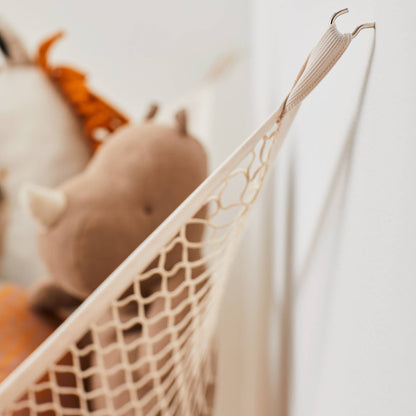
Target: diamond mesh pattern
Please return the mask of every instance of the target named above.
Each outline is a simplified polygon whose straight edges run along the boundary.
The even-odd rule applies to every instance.
[[[246,216],[257,196],[265,178],[279,125],[274,123],[271,131],[246,148],[237,168],[228,168],[217,188],[197,206],[189,217],[184,219],[175,236],[160,245],[158,256],[146,267],[131,274],[127,284],[107,303],[100,303],[94,310],[94,316],[86,331],[79,333],[75,324],[66,328],[72,328],[72,341],[63,348],[59,360],[51,360],[43,353],[43,375],[20,391],[19,398],[0,413],[5,416],[18,415],[122,415],[211,415],[215,380],[215,359],[214,336],[219,306],[233,253]],[[94,298],[86,301],[94,303]]]

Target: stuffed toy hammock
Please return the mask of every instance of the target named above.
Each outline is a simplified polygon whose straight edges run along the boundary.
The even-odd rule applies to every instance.
[[[277,111],[250,137],[175,210],[89,297],[53,334],[0,385],[0,414],[5,416],[28,415],[190,415],[212,415],[213,389],[215,381],[215,351],[214,338],[219,307],[230,267],[247,215],[255,201],[303,99],[316,87],[347,49],[352,39],[361,29],[375,26],[369,23],[357,27],[352,34],[341,34],[333,22],[344,10],[335,14],[328,29],[308,57],[289,93]],[[159,290],[147,297],[142,294],[141,285],[150,276],[158,276],[160,280]],[[188,228],[201,223],[206,231],[202,241],[192,241],[189,237]],[[182,253],[181,260],[172,267],[166,267],[168,254],[179,247]],[[172,288],[168,280],[181,270],[185,278],[178,287]],[[154,317],[147,313],[148,307],[152,302],[160,302],[163,306]],[[187,256],[193,250],[202,250],[203,255],[196,261],[190,261]],[[134,317],[125,322],[122,318],[125,308],[134,308]],[[102,342],[108,332],[116,334],[112,343]],[[205,207],[208,213],[206,218],[196,218],[195,214]],[[155,333],[154,329],[162,322],[164,330]],[[133,332],[133,338],[129,329],[140,327],[140,331]]]

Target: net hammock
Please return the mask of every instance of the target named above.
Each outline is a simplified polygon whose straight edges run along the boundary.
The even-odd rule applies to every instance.
[[[348,47],[353,36],[349,34],[341,34],[332,23],[308,57],[287,97],[277,111],[181,204],[95,291],[45,342],[0,385],[0,416],[103,415],[181,415],[212,415],[216,365],[214,340],[218,313],[228,274],[245,220],[261,189],[267,173],[275,159],[301,102],[324,77]],[[203,240],[192,241],[189,231],[191,227],[204,227]],[[157,281],[157,289],[150,294],[143,293],[143,285],[150,279]],[[174,252],[181,259],[173,263],[169,260]]]

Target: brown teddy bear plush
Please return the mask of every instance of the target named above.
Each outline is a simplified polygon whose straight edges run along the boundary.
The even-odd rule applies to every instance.
[[[32,286],[30,298],[32,304],[37,310],[49,311],[64,317],[84,299],[205,179],[207,172],[207,158],[204,148],[195,138],[188,134],[185,110],[176,114],[176,126],[157,125],[152,121],[156,111],[155,107],[150,110],[145,122],[140,125],[128,125],[119,129],[97,152],[84,172],[72,178],[58,188],[53,190],[30,185],[26,186],[23,196],[30,213],[39,225],[38,246],[49,275]],[[93,409],[105,409],[111,399],[111,408],[119,409],[127,403],[123,395],[113,398],[99,397],[94,400]],[[159,289],[160,283],[158,276],[152,276],[139,284],[145,297]],[[182,259],[182,247],[176,246],[167,254],[165,268],[169,270]],[[115,353],[102,358],[94,357],[89,365],[95,365],[99,360],[108,369],[119,363],[119,354]],[[164,302],[159,298],[151,304],[146,305],[146,316],[150,318],[164,311]],[[187,238],[195,243],[203,238],[203,225],[193,225],[187,228]],[[185,278],[182,268],[166,282],[170,291],[178,287]],[[147,329],[150,336],[155,336],[167,326],[167,319],[162,319]],[[130,339],[140,337],[140,327],[134,325],[125,333],[126,343]],[[107,382],[115,388],[123,383],[124,375],[106,376]],[[105,340],[100,340],[101,346],[108,346],[116,340],[115,330],[106,332]],[[158,350],[166,349],[165,362],[170,356],[168,340],[159,341]],[[193,261],[201,258],[201,250],[191,249],[188,254],[188,260]],[[100,376],[93,378],[90,389],[95,390],[103,381]],[[136,360],[145,355],[147,348],[142,344],[136,351]],[[136,379],[143,377],[150,369],[146,366],[132,376]],[[137,314],[137,307],[132,311],[124,311],[123,322]],[[180,303],[187,297],[187,290],[175,297],[174,303]],[[146,389],[138,392],[138,399],[153,387],[150,383]],[[195,215],[202,219],[206,214],[204,209]],[[197,275],[205,268],[201,266],[193,272]],[[157,258],[148,267],[154,267]]]

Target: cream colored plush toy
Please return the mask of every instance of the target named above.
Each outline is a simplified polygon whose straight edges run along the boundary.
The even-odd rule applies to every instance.
[[[36,249],[33,224],[28,220],[19,203],[19,190],[22,183],[29,181],[45,186],[55,186],[84,169],[90,159],[96,144],[93,140],[94,133],[103,127],[113,130],[128,120],[97,96],[87,89],[85,82],[86,76],[70,67],[55,67],[49,64],[47,56],[50,47],[62,34],[54,36],[42,43],[35,57],[30,56],[22,42],[14,31],[0,19],[0,71],[0,172],[0,282],[4,280],[25,285],[31,284],[45,271]]]
[[[33,181],[46,186],[54,186],[83,169],[90,158],[91,152],[88,144],[84,138],[81,123],[59,92],[35,62],[13,30],[0,20],[0,54],[4,59],[0,69],[0,163],[0,186],[2,196],[0,200],[0,278],[17,283],[28,284],[34,281],[44,270],[36,249],[33,226],[21,208],[18,197],[21,184],[27,181]]]

